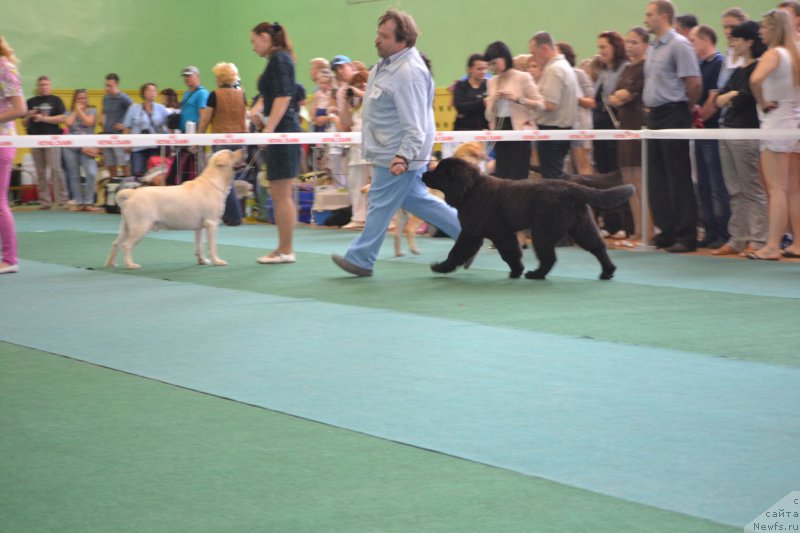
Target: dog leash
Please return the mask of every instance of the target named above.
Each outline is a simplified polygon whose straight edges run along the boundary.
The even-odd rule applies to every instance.
[[[264,149],[263,147],[259,147],[253,157],[243,171],[240,172],[240,175],[244,175],[248,173],[255,163],[259,158]]]
[[[253,166],[260,156],[263,151],[263,147],[259,147],[257,151],[246,167],[242,171],[238,173],[241,177],[242,176],[246,175]],[[228,190],[222,192],[227,195],[234,186],[235,178],[227,189]]]
[[[491,153],[493,151],[497,141],[490,141],[484,144],[486,160],[490,159]],[[494,125],[493,131],[497,131],[502,125],[502,121],[504,117],[497,117],[496,115]]]

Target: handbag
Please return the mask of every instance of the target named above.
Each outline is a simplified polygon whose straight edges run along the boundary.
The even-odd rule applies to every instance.
[[[176,130],[180,129],[180,124],[181,114],[179,110],[168,115],[166,122],[167,128],[170,130]]]

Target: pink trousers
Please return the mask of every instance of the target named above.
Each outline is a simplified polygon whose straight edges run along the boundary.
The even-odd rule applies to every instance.
[[[18,264],[17,251],[17,244],[14,219],[8,203],[11,172],[16,149],[12,147],[0,148],[0,242],[2,242],[2,261],[10,265]]]

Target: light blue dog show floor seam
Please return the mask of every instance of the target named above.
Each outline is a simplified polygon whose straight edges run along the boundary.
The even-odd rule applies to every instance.
[[[800,399],[800,370],[671,350],[620,344],[385,311],[26,262],[25,274],[2,286],[4,304],[0,310],[0,339],[286,413],[615,496],[732,525],[742,525],[789,492],[800,477],[800,418],[795,415]]]

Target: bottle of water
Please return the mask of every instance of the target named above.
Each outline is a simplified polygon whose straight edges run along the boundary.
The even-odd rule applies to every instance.
[[[256,222],[255,209],[255,199],[251,192],[246,198],[245,201],[245,219],[249,222]]]

